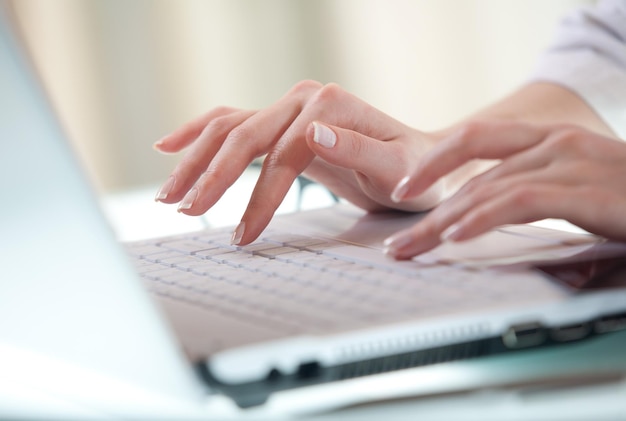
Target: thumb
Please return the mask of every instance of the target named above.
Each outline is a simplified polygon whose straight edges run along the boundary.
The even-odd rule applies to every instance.
[[[381,181],[403,170],[396,164],[386,143],[354,131],[313,121],[309,126],[306,135],[307,144],[315,154],[327,162],[334,165],[359,172],[370,178],[378,179]],[[395,177],[388,182],[397,182]]]
[[[387,206],[410,211],[419,211],[431,208],[440,202],[445,192],[443,182],[437,182],[421,195],[410,200],[399,202],[392,199],[392,193],[397,187],[399,181],[407,174],[410,163],[406,159],[410,155],[401,142],[381,141],[351,130],[325,124],[316,121],[311,123],[307,129],[306,140],[309,147],[316,155],[330,164],[357,172],[367,180],[363,187],[371,198]]]

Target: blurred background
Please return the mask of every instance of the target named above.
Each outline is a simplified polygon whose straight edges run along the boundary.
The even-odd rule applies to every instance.
[[[98,189],[104,193],[155,185],[155,189],[168,175],[180,156],[159,156],[150,145],[185,122],[219,104],[253,109],[270,105],[299,80],[307,78],[336,83],[399,120],[424,130],[436,129],[453,122],[515,88],[526,79],[538,54],[549,43],[555,24],[566,11],[590,1],[574,0],[167,0],[14,0],[14,7],[29,46],[68,134],[85,160]]]

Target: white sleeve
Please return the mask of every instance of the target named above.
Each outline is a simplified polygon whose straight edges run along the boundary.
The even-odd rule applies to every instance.
[[[530,80],[547,81],[561,85],[575,92],[587,102],[613,130],[621,139],[626,139],[626,0],[603,0],[593,7],[582,8],[565,17],[558,27],[554,41],[548,49],[540,58]]]

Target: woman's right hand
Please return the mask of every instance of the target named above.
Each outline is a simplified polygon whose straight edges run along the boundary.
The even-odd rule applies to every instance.
[[[436,247],[443,241],[465,241],[502,225],[526,223],[546,218],[564,219],[593,233],[622,241],[626,240],[626,146],[624,141],[597,134],[581,127],[570,125],[534,125],[517,122],[484,122],[474,121],[463,126],[450,136],[444,139],[422,159],[419,168],[402,181],[394,195],[397,200],[410,199],[459,166],[475,159],[496,159],[500,162],[489,170],[471,179],[453,195],[411,228],[395,234],[386,241],[386,252],[395,258],[407,259]]]

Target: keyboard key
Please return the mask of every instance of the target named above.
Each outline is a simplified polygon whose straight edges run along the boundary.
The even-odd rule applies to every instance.
[[[154,294],[197,306],[253,324],[287,332],[311,332],[344,326],[364,326],[370,323],[406,318],[419,314],[432,314],[479,303],[501,302],[518,300],[534,292],[518,283],[486,278],[482,273],[451,265],[421,261],[396,262],[383,255],[380,250],[360,247],[322,238],[314,238],[272,230],[263,233],[260,240],[251,245],[240,247],[230,245],[231,229],[187,234],[127,245],[127,249],[148,289]]]

